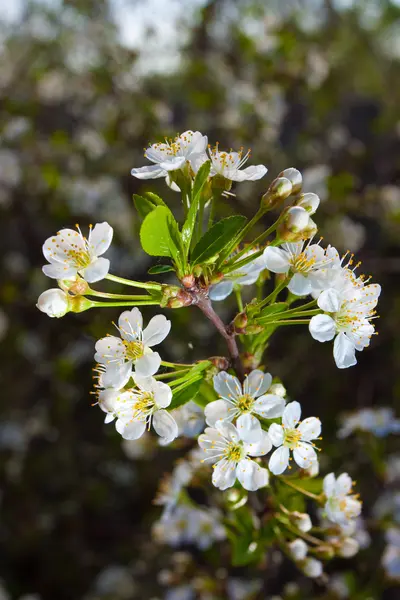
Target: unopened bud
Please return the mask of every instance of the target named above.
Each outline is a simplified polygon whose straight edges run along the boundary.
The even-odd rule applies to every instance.
[[[277,234],[280,240],[292,242],[303,239],[303,231],[308,227],[310,219],[309,214],[304,208],[295,206],[289,208],[286,212],[284,219],[278,227]]]
[[[89,285],[84,279],[80,277],[76,277],[75,279],[71,280],[58,280],[58,283],[61,289],[70,294],[74,296],[85,295],[90,289]]]
[[[284,200],[291,195],[292,191],[292,184],[290,180],[285,177],[278,177],[272,182],[267,191],[262,197],[261,204],[266,210],[270,210],[276,207],[280,202]]]
[[[276,384],[272,384],[268,390],[268,393],[282,397],[286,397],[286,388],[280,383],[274,383]]]
[[[314,578],[320,577],[322,574],[323,570],[323,566],[321,562],[313,558],[308,558],[305,562],[303,566],[303,570],[305,574],[309,577]]]
[[[221,371],[227,371],[230,365],[230,364],[229,360],[225,357],[217,356],[213,356],[215,357],[210,357],[208,360],[216,367]]]
[[[193,303],[193,299],[191,295],[183,289],[179,289],[178,293],[172,297],[166,300],[165,306],[169,308],[180,308],[188,306]]]
[[[184,276],[181,281],[184,287],[188,289],[190,289],[194,287],[195,283],[195,279],[194,275],[190,274]]]
[[[304,208],[311,215],[315,213],[319,206],[320,202],[320,198],[316,194],[312,193],[307,193],[303,194],[296,200],[295,205]]]
[[[246,313],[244,312],[240,312],[242,313],[237,314],[232,323],[235,333],[243,333],[243,332],[246,327],[248,322],[248,318]]]
[[[300,172],[295,168],[287,168],[280,173],[278,177],[283,177],[288,179],[292,185],[292,194],[296,194],[300,192],[302,188],[302,176]]]
[[[307,532],[312,528],[312,524],[310,516],[306,513],[301,513],[296,511],[291,513],[290,517],[295,526],[301,531],[303,532]]]
[[[305,559],[308,552],[308,547],[304,540],[299,537],[288,544],[289,551],[292,558],[296,561],[302,561]]]
[[[307,227],[303,230],[302,235],[302,239],[307,239],[311,238],[315,236],[318,230],[318,228],[315,222],[310,218],[309,217],[309,222]]]
[[[338,555],[344,558],[350,558],[356,555],[359,550],[359,544],[357,540],[349,537],[346,537],[341,539],[340,545],[338,549]]]
[[[322,559],[327,560],[329,560],[333,558],[335,554],[335,552],[332,546],[328,544],[320,544],[322,545],[318,546],[314,549],[317,556]]]
[[[36,306],[41,311],[53,318],[59,318],[65,315],[70,309],[70,299],[64,291],[60,289],[48,289],[40,295]]]
[[[250,353],[244,353],[242,356],[242,363],[246,371],[251,371],[255,369],[259,366],[260,362],[260,360],[254,355]]]
[[[260,325],[252,324],[254,325],[249,325],[245,328],[245,332],[243,333],[250,335],[256,334],[262,332],[264,329],[264,327]]]

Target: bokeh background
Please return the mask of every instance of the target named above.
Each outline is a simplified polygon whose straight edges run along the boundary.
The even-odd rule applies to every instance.
[[[0,467],[1,490],[0,571],[2,600],[50,600],[187,599],[174,587],[184,582],[212,590],[201,599],[327,598],[396,599],[396,584],[379,566],[386,539],[374,513],[377,502],[383,502],[385,519],[400,518],[398,437],[360,434],[338,442],[337,433],[343,413],[367,407],[400,406],[400,192],[397,186],[400,170],[400,3],[390,0],[2,0],[0,14],[0,350],[1,378]],[[335,561],[327,568],[335,585],[322,586],[312,582],[274,555],[258,568],[230,569],[228,548],[221,547],[205,555],[187,547],[178,551],[155,544],[150,527],[160,510],[152,504],[161,474],[169,470],[183,449],[159,449],[151,440],[145,445],[126,444],[91,403],[94,341],[109,331],[119,312],[107,309],[51,320],[35,308],[36,297],[50,285],[41,271],[43,240],[62,227],[108,221],[116,231],[110,255],[114,274],[141,279],[153,263],[140,248],[131,194],[150,189],[159,193],[179,212],[178,198],[161,180],[147,184],[130,177],[131,167],[144,165],[143,148],[149,143],[188,129],[198,129],[225,148],[251,147],[253,162],[268,165],[267,179],[239,185],[236,196],[222,202],[218,214],[253,214],[267,185],[282,169],[293,165],[303,172],[306,190],[318,193],[322,201],[316,219],[326,242],[355,252],[363,262],[361,270],[383,286],[377,335],[370,349],[361,353],[358,366],[341,372],[334,367],[331,345],[313,341],[305,328],[277,333],[265,359],[268,370],[282,379],[291,396],[323,420],[324,436],[321,470],[347,470],[358,480],[372,543],[351,561]],[[199,311],[187,309],[170,313],[174,327],[162,354],[169,360],[190,360],[225,351],[223,346]],[[229,301],[218,310],[228,320],[235,308]]]

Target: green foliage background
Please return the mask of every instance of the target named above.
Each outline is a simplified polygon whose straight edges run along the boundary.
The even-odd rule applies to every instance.
[[[309,415],[318,414],[324,427],[322,470],[347,470],[357,478],[367,515],[385,485],[383,458],[396,449],[396,439],[351,438],[346,443],[336,441],[339,415],[345,411],[370,406],[399,406],[400,318],[400,193],[398,188],[400,136],[399,5],[387,0],[275,2],[230,0],[169,3],[179,10],[174,33],[163,48],[156,29],[134,51],[122,44],[115,19],[115,4],[119,4],[119,18],[129,3],[109,3],[105,0],[24,2],[22,14],[10,24],[5,15],[1,24],[0,67],[0,350],[1,372],[0,476],[1,480],[0,575],[12,599],[36,592],[44,600],[164,597],[158,571],[177,563],[171,550],[158,548],[150,538],[150,524],[159,511],[151,505],[161,473],[169,469],[181,451],[158,449],[144,459],[132,461],[123,451],[119,435],[103,424],[102,412],[90,406],[91,372],[94,341],[109,331],[119,312],[93,311],[52,321],[35,308],[36,298],[50,284],[41,273],[43,240],[63,226],[109,221],[116,233],[110,256],[114,274],[141,279],[153,264],[141,249],[132,195],[151,190],[161,195],[179,217],[178,197],[160,180],[147,184],[131,178],[130,168],[145,164],[142,149],[149,143],[188,129],[198,129],[225,148],[252,147],[251,163],[268,165],[267,179],[237,186],[237,196],[220,202],[219,217],[241,213],[251,218],[267,185],[282,169],[293,165],[304,173],[308,188],[325,198],[316,216],[321,235],[342,250],[355,250],[363,263],[361,270],[383,285],[377,336],[354,368],[339,372],[333,363],[331,345],[314,342],[305,328],[277,333],[269,347],[266,368],[284,381],[291,398],[299,400]],[[299,581],[299,598],[335,598],[329,591],[304,579],[287,563],[278,567],[270,556],[259,570],[231,569],[225,548],[207,557],[194,554],[193,572],[216,579],[221,572],[264,581],[260,599],[283,593],[287,581]],[[198,311],[190,307],[170,313],[174,331],[162,349],[167,360],[188,361],[224,352],[224,345]],[[353,578],[354,598],[395,599],[395,587],[376,569],[383,546],[382,534],[374,530],[372,546],[349,562],[330,565],[332,573],[348,570]],[[126,596],[99,592],[98,575],[109,565],[125,566],[134,580]],[[156,2],[142,1],[139,14],[158,24]],[[227,321],[235,310],[233,299],[218,308]],[[179,56],[172,65],[166,58],[174,46]],[[152,278],[173,282],[169,273]]]

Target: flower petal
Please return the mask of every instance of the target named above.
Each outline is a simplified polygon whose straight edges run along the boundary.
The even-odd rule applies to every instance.
[[[153,425],[154,429],[159,436],[163,438],[163,443],[167,444],[173,441],[178,435],[178,426],[175,420],[170,413],[162,409],[154,413],[153,420]]]
[[[100,257],[89,265],[88,267],[84,269],[79,271],[84,279],[89,283],[93,283],[101,280],[105,278],[109,271],[110,265],[110,260]]]
[[[326,496],[328,497],[332,496],[335,491],[335,489],[336,481],[334,473],[328,473],[330,474],[326,475],[323,481],[323,490]]]
[[[89,235],[89,242],[93,248],[94,254],[97,256],[99,256],[106,252],[110,245],[112,241],[113,235],[113,228],[106,222],[96,224],[92,230]]]
[[[301,468],[306,469],[310,467],[312,463],[317,461],[317,457],[316,453],[314,449],[310,444],[306,443],[299,442],[297,446],[293,451],[293,456],[295,461]]]
[[[260,370],[255,369],[245,379],[243,386],[244,393],[256,398],[264,394],[268,390],[272,383],[272,376],[268,373],[264,373]]]
[[[185,157],[174,156],[176,157],[171,157],[171,158],[162,162],[160,162],[160,167],[166,171],[171,171],[179,169],[183,166],[186,161]]]
[[[246,442],[251,443],[256,442],[260,440],[262,436],[262,431],[261,425],[257,418],[249,413],[245,413],[240,415],[237,421],[236,425],[241,439]]]
[[[312,289],[311,283],[309,279],[300,273],[295,273],[291,279],[287,287],[292,294],[299,296],[304,296],[310,294]]]
[[[144,420],[132,420],[127,423],[119,418],[115,425],[117,430],[121,435],[125,439],[130,440],[134,440],[140,438],[146,430],[146,424]]]
[[[301,408],[300,404],[296,401],[287,404],[283,412],[282,419],[282,424],[287,428],[294,428],[300,420],[301,414]]]
[[[274,446],[280,446],[283,444],[284,438],[284,431],[282,426],[276,423],[274,423],[270,425],[268,432],[269,437],[271,441]]]
[[[237,443],[241,440],[237,429],[232,423],[225,421],[217,421],[215,427],[219,434],[228,440]]]
[[[238,379],[224,371],[222,371],[214,376],[213,380],[214,388],[218,395],[227,400],[230,401],[239,397],[243,394],[242,387]]]
[[[323,311],[331,313],[336,313],[340,309],[341,301],[340,296],[337,290],[331,288],[326,290],[322,291],[318,298],[317,304]]]
[[[253,406],[253,411],[257,414],[265,418],[271,419],[274,418],[281,417],[286,404],[284,398],[271,394],[266,394],[257,399]]]
[[[232,293],[233,289],[233,282],[229,280],[224,280],[220,282],[211,286],[209,290],[209,298],[213,301],[222,301]]]
[[[119,364],[125,360],[125,348],[121,340],[114,336],[107,336],[97,341],[95,345],[95,351],[94,360],[99,363],[107,365]]]
[[[328,341],[333,339],[336,333],[336,326],[334,320],[328,315],[316,315],[311,318],[309,325],[309,330],[313,338],[318,341],[323,342]]]
[[[242,170],[237,172],[238,179],[235,179],[235,181],[255,181],[260,179],[267,173],[268,169],[263,165],[252,165]]]
[[[119,390],[127,384],[132,375],[132,365],[131,360],[125,363],[112,365],[107,366],[105,371],[100,373],[98,382],[100,386],[106,388],[113,388]]]
[[[305,441],[309,441],[315,439],[319,437],[321,433],[321,421],[317,418],[313,417],[309,417],[300,423],[298,427],[298,431],[300,431],[302,435],[301,439]]]
[[[263,256],[265,261],[265,265],[268,270],[275,273],[288,273],[290,266],[289,261],[289,257],[287,252],[279,248],[268,246],[264,251]]]
[[[339,368],[347,368],[353,366],[358,362],[355,356],[355,347],[353,343],[348,338],[345,333],[341,332],[337,336],[334,342],[334,348],[333,353],[336,365]]]
[[[143,342],[146,346],[151,347],[160,343],[166,338],[171,328],[171,322],[163,315],[160,314],[155,316],[151,319],[146,327],[143,332]]]
[[[335,489],[336,494],[341,495],[346,495],[350,493],[352,488],[352,480],[350,476],[346,473],[343,473],[337,478],[336,482]]]
[[[143,324],[143,319],[142,315],[140,311],[136,306],[132,310],[128,311],[123,311],[120,315],[118,321],[118,327],[120,331],[121,337],[125,340],[130,342],[133,341],[141,340],[141,335]]]
[[[67,266],[61,263],[54,263],[50,264],[45,264],[42,268],[43,273],[48,277],[60,280],[74,277],[77,273],[77,269],[74,267]]]
[[[151,376],[155,374],[158,370],[161,364],[161,359],[160,355],[156,352],[152,352],[151,354],[147,354],[143,356],[136,360],[134,364],[135,368],[135,373],[143,377]]]
[[[220,399],[210,403],[205,406],[204,412],[207,425],[214,427],[216,422],[219,420],[230,420],[229,412],[232,412],[232,407],[229,403],[222,399]]]
[[[254,491],[268,485],[269,481],[269,474],[267,469],[261,467],[254,461],[247,459],[243,459],[238,464],[236,470],[236,476],[244,488],[249,491]]]
[[[152,385],[154,392],[154,400],[157,407],[164,408],[168,407],[171,403],[172,397],[172,392],[171,388],[167,384],[153,380]]]
[[[232,461],[228,461],[226,458],[217,462],[214,468],[212,478],[212,482],[215,486],[221,490],[224,490],[232,487],[235,482],[236,478],[236,463]]]
[[[139,168],[135,168],[131,169],[131,175],[142,180],[153,179],[162,177],[166,175],[166,171],[158,165],[149,165]]]
[[[284,472],[288,466],[289,462],[289,448],[282,446],[274,451],[270,458],[269,463],[269,469],[273,474],[278,475]]]
[[[254,457],[259,456],[264,456],[270,451],[272,447],[272,443],[270,438],[267,432],[263,430],[261,436],[260,440],[256,442],[244,444],[245,450],[247,454]]]

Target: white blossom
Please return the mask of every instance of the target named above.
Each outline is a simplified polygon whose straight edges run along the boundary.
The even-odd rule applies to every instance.
[[[311,416],[300,423],[301,407],[298,402],[290,402],[283,411],[282,420],[282,426],[274,422],[269,428],[268,433],[273,445],[277,447],[271,456],[269,463],[269,468],[273,474],[279,475],[284,472],[289,465],[290,451],[292,451],[294,460],[301,468],[306,469],[310,467],[312,463],[317,461],[317,457],[312,440],[316,439],[320,436],[321,430],[321,424],[319,419]]]
[[[149,166],[145,166],[140,168],[133,168],[130,173],[135,177],[141,179],[151,179],[163,177],[167,177],[170,172],[183,168],[187,162],[191,163],[199,159],[199,156],[203,156],[207,159],[205,152],[207,147],[207,137],[202,135],[199,131],[194,132],[189,130],[174,138],[174,140],[165,140],[165,142],[153,144],[145,150],[145,157],[155,164]]]
[[[295,561],[302,561],[305,559],[308,552],[308,547],[305,541],[300,538],[297,538],[288,544],[290,554]]]
[[[310,516],[306,513],[301,513],[296,511],[291,513],[291,517],[296,527],[301,531],[305,533],[311,530],[312,528],[312,522]]]
[[[353,272],[346,268],[335,270],[332,275],[334,279],[333,286],[322,291],[318,297],[318,305],[326,314],[316,315],[310,320],[309,329],[313,338],[321,342],[329,341],[335,338],[333,352],[335,362],[338,368],[347,368],[356,364],[357,360],[355,354],[356,350],[360,351],[369,345],[371,337],[374,333],[374,327],[370,321],[374,318],[376,305],[381,291],[380,285],[376,284],[365,285],[361,278],[355,279]]]
[[[56,288],[47,290],[40,295],[36,307],[41,311],[45,313],[50,317],[54,317],[59,318],[65,315],[69,310],[69,302],[68,295],[60,289]]]
[[[170,443],[178,436],[178,427],[172,415],[165,409],[170,405],[172,398],[172,390],[167,384],[157,381],[151,377],[142,377],[138,375],[134,375],[135,388],[124,390],[107,389],[99,392],[99,403],[102,409],[109,413],[111,420],[116,419],[115,427],[124,439],[132,440],[140,438],[146,430],[152,426],[156,432],[163,440],[165,444]]]
[[[311,244],[311,242],[301,242],[284,243],[281,248],[269,246],[265,249],[263,254],[266,268],[272,272],[281,274],[292,275],[287,287],[294,294],[299,296],[308,295],[315,289],[319,289],[321,278],[321,269],[324,275],[325,270],[333,267],[339,265],[339,257],[336,249],[330,246],[325,250],[318,244]]]
[[[212,301],[222,301],[232,293],[235,285],[245,286],[254,284],[257,280],[260,274],[265,268],[264,260],[263,256],[259,256],[250,262],[224,276],[223,280],[211,286],[209,290],[209,296]],[[243,259],[257,252],[257,249],[253,249],[243,254]]]
[[[221,518],[220,513],[216,510],[195,508],[181,503],[166,519],[159,520],[155,525],[153,531],[156,538],[159,542],[165,543],[175,547],[182,544],[192,544],[204,550],[210,547],[215,541],[219,541],[226,538],[226,532],[221,522]]]
[[[131,374],[133,365],[137,374],[141,376],[147,376],[154,375],[159,369],[162,360],[158,353],[152,351],[152,347],[162,342],[170,332],[171,322],[165,316],[160,314],[153,317],[143,330],[143,317],[138,308],[134,307],[131,311],[124,311],[120,316],[118,322],[118,328],[121,338],[114,336],[107,336],[97,341],[96,346],[95,360],[105,366],[110,387],[120,387],[122,379],[124,382],[127,376]]]
[[[77,225],[78,231],[67,229],[62,229],[54,236],[47,239],[43,246],[43,254],[50,264],[43,266],[42,270],[48,277],[61,280],[74,278],[79,274],[89,283],[97,282],[105,278],[109,271],[110,261],[102,257],[109,247],[113,236],[113,229],[108,223],[104,222],[89,227],[89,237],[85,238]]]
[[[307,558],[302,568],[303,568],[304,574],[311,578],[316,578],[321,576],[323,571],[323,567],[322,562],[318,560],[313,558]]]
[[[351,494],[352,488],[352,481],[347,473],[343,473],[336,479],[334,473],[329,473],[324,479],[323,484],[323,488],[326,498],[325,511],[329,520],[344,527],[351,519],[355,519],[361,512],[361,503],[357,496]]]
[[[257,417],[261,417],[269,419],[282,416],[286,401],[280,396],[267,393],[272,381],[272,376],[259,370],[253,370],[245,379],[243,384],[235,377],[223,371],[214,376],[214,387],[220,398],[206,405],[205,414],[207,424],[214,427],[218,420],[229,421],[237,419],[236,425],[240,433],[241,439],[249,443],[256,442],[262,438],[263,432],[260,422]]]
[[[219,150],[218,143],[213,149],[209,149],[209,157],[211,160],[211,167],[210,176],[218,175],[228,180],[237,182],[250,181],[254,181],[260,179],[266,174],[268,169],[263,165],[250,166],[243,169],[240,168],[246,163],[250,156],[250,151],[243,155],[243,148],[238,152],[228,152]],[[207,160],[207,156],[202,159]]]
[[[214,428],[206,428],[205,432],[198,439],[199,445],[207,455],[206,459],[214,462],[214,469],[211,482],[218,488],[224,490],[232,487],[237,479],[247,491],[254,491],[269,484],[269,477],[268,470],[259,466],[255,461],[251,460],[249,456],[253,457],[262,456],[268,453],[272,445],[267,433],[263,432],[261,440],[255,443],[246,443],[241,436],[241,431],[232,424],[228,422],[217,421]]]

